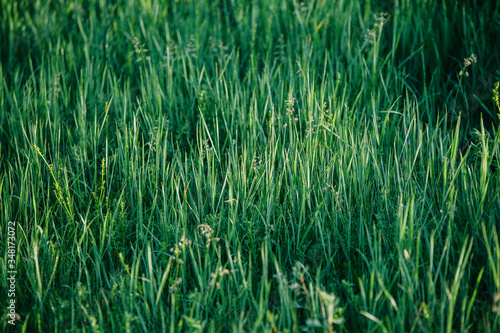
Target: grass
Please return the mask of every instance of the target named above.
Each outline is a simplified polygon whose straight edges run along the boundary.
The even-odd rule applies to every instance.
[[[500,106],[494,84],[500,80],[499,44],[500,5],[495,2],[409,1],[233,1],[52,1],[4,0],[0,2],[0,212],[0,245],[7,249],[7,222],[16,221],[16,327],[1,319],[2,330],[32,332],[271,331],[275,332],[318,331],[411,332],[500,331],[500,199],[498,118]],[[2,295],[8,290],[7,250],[0,263]],[[6,318],[8,299],[0,302]]]

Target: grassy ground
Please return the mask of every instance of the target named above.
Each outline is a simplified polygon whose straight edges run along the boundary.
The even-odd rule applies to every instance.
[[[494,1],[474,5],[474,1],[280,1],[276,0],[164,1],[82,1],[0,0],[0,242],[1,248],[0,271],[2,330],[33,332],[271,331],[276,332],[317,331],[409,332],[500,331],[500,201],[498,112],[500,104],[493,91],[500,78],[500,4]],[[4,320],[8,311],[9,261],[14,259],[16,272],[16,327]],[[8,251],[8,221],[16,222],[15,255]]]

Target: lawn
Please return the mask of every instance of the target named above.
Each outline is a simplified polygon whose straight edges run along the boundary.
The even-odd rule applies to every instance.
[[[309,0],[168,0],[0,0],[0,331],[12,332],[500,332],[500,131],[500,2],[435,0]]]

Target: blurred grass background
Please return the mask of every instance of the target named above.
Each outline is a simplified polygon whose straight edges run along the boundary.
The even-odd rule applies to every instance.
[[[17,221],[17,331],[149,331],[498,331],[500,323],[500,247],[497,234],[500,211],[498,165],[498,102],[494,102],[494,84],[500,80],[499,59],[500,4],[494,1],[241,1],[233,0],[205,1],[4,1],[0,1],[0,208],[2,215],[0,242],[6,249],[7,221]],[[0,262],[1,290],[7,290],[7,251]],[[2,319],[2,330],[13,329]]]

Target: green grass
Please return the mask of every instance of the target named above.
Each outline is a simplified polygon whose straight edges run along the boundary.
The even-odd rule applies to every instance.
[[[32,332],[264,331],[269,332],[409,332],[500,331],[500,180],[497,168],[500,160],[499,103],[494,101],[494,83],[500,81],[499,36],[500,5],[493,0],[480,5],[472,1],[280,1],[276,0],[166,1],[75,1],[1,0],[0,5],[0,245],[5,253],[0,260],[2,330]],[[7,323],[7,221],[16,221],[16,310],[20,317],[14,328]]]

